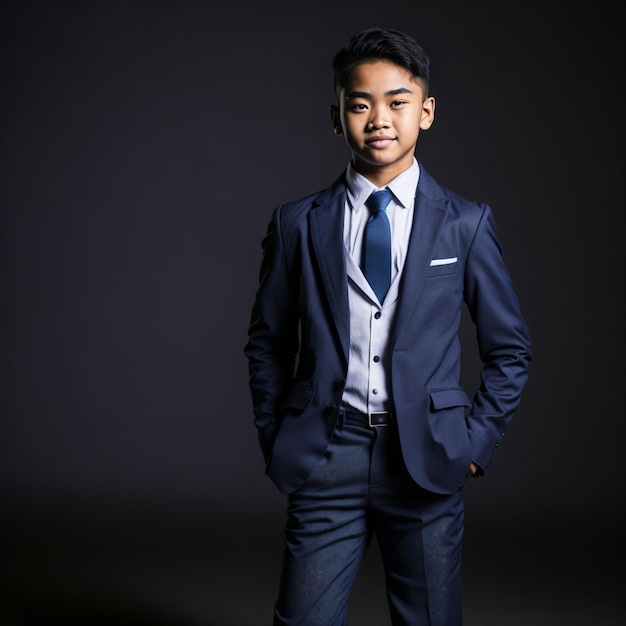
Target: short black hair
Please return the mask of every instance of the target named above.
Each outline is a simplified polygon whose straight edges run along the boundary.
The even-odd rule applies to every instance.
[[[333,62],[335,91],[337,95],[346,85],[351,73],[358,65],[379,60],[387,60],[407,70],[413,78],[421,81],[425,98],[428,94],[430,75],[430,60],[420,45],[412,37],[405,33],[394,29],[370,28],[352,35],[346,44],[335,56]]]

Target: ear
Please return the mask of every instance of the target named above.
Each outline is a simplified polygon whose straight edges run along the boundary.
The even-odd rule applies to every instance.
[[[420,129],[425,131],[429,129],[432,125],[434,121],[435,105],[435,101],[434,97],[427,97],[422,104],[422,112],[420,122]]]
[[[343,134],[343,131],[341,123],[340,112],[339,107],[332,105],[329,108],[332,129],[335,135],[340,136]]]

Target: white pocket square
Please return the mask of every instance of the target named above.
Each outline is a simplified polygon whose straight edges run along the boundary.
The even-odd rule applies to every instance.
[[[450,264],[455,263],[458,261],[458,257],[452,257],[448,258],[436,259],[431,260],[430,265],[431,266],[437,266]]]

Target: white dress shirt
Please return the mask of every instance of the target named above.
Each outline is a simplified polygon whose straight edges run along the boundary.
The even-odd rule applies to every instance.
[[[362,245],[365,226],[371,214],[364,203],[377,188],[349,165],[347,171],[347,195],[344,218],[344,243],[348,276],[348,289],[350,312],[350,347],[348,373],[342,401],[346,405],[364,413],[380,412],[391,409],[390,368],[390,356],[389,341],[397,303],[399,282],[406,257],[413,218],[415,194],[419,176],[419,166],[415,158],[412,166],[385,186],[393,193],[393,199],[386,209],[391,229],[392,251],[391,285],[381,305],[360,269]]]

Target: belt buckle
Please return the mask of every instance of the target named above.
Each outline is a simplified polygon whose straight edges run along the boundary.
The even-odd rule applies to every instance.
[[[376,412],[368,414],[369,427],[386,426],[390,425],[388,420],[389,412]],[[378,419],[377,416],[381,416]]]

